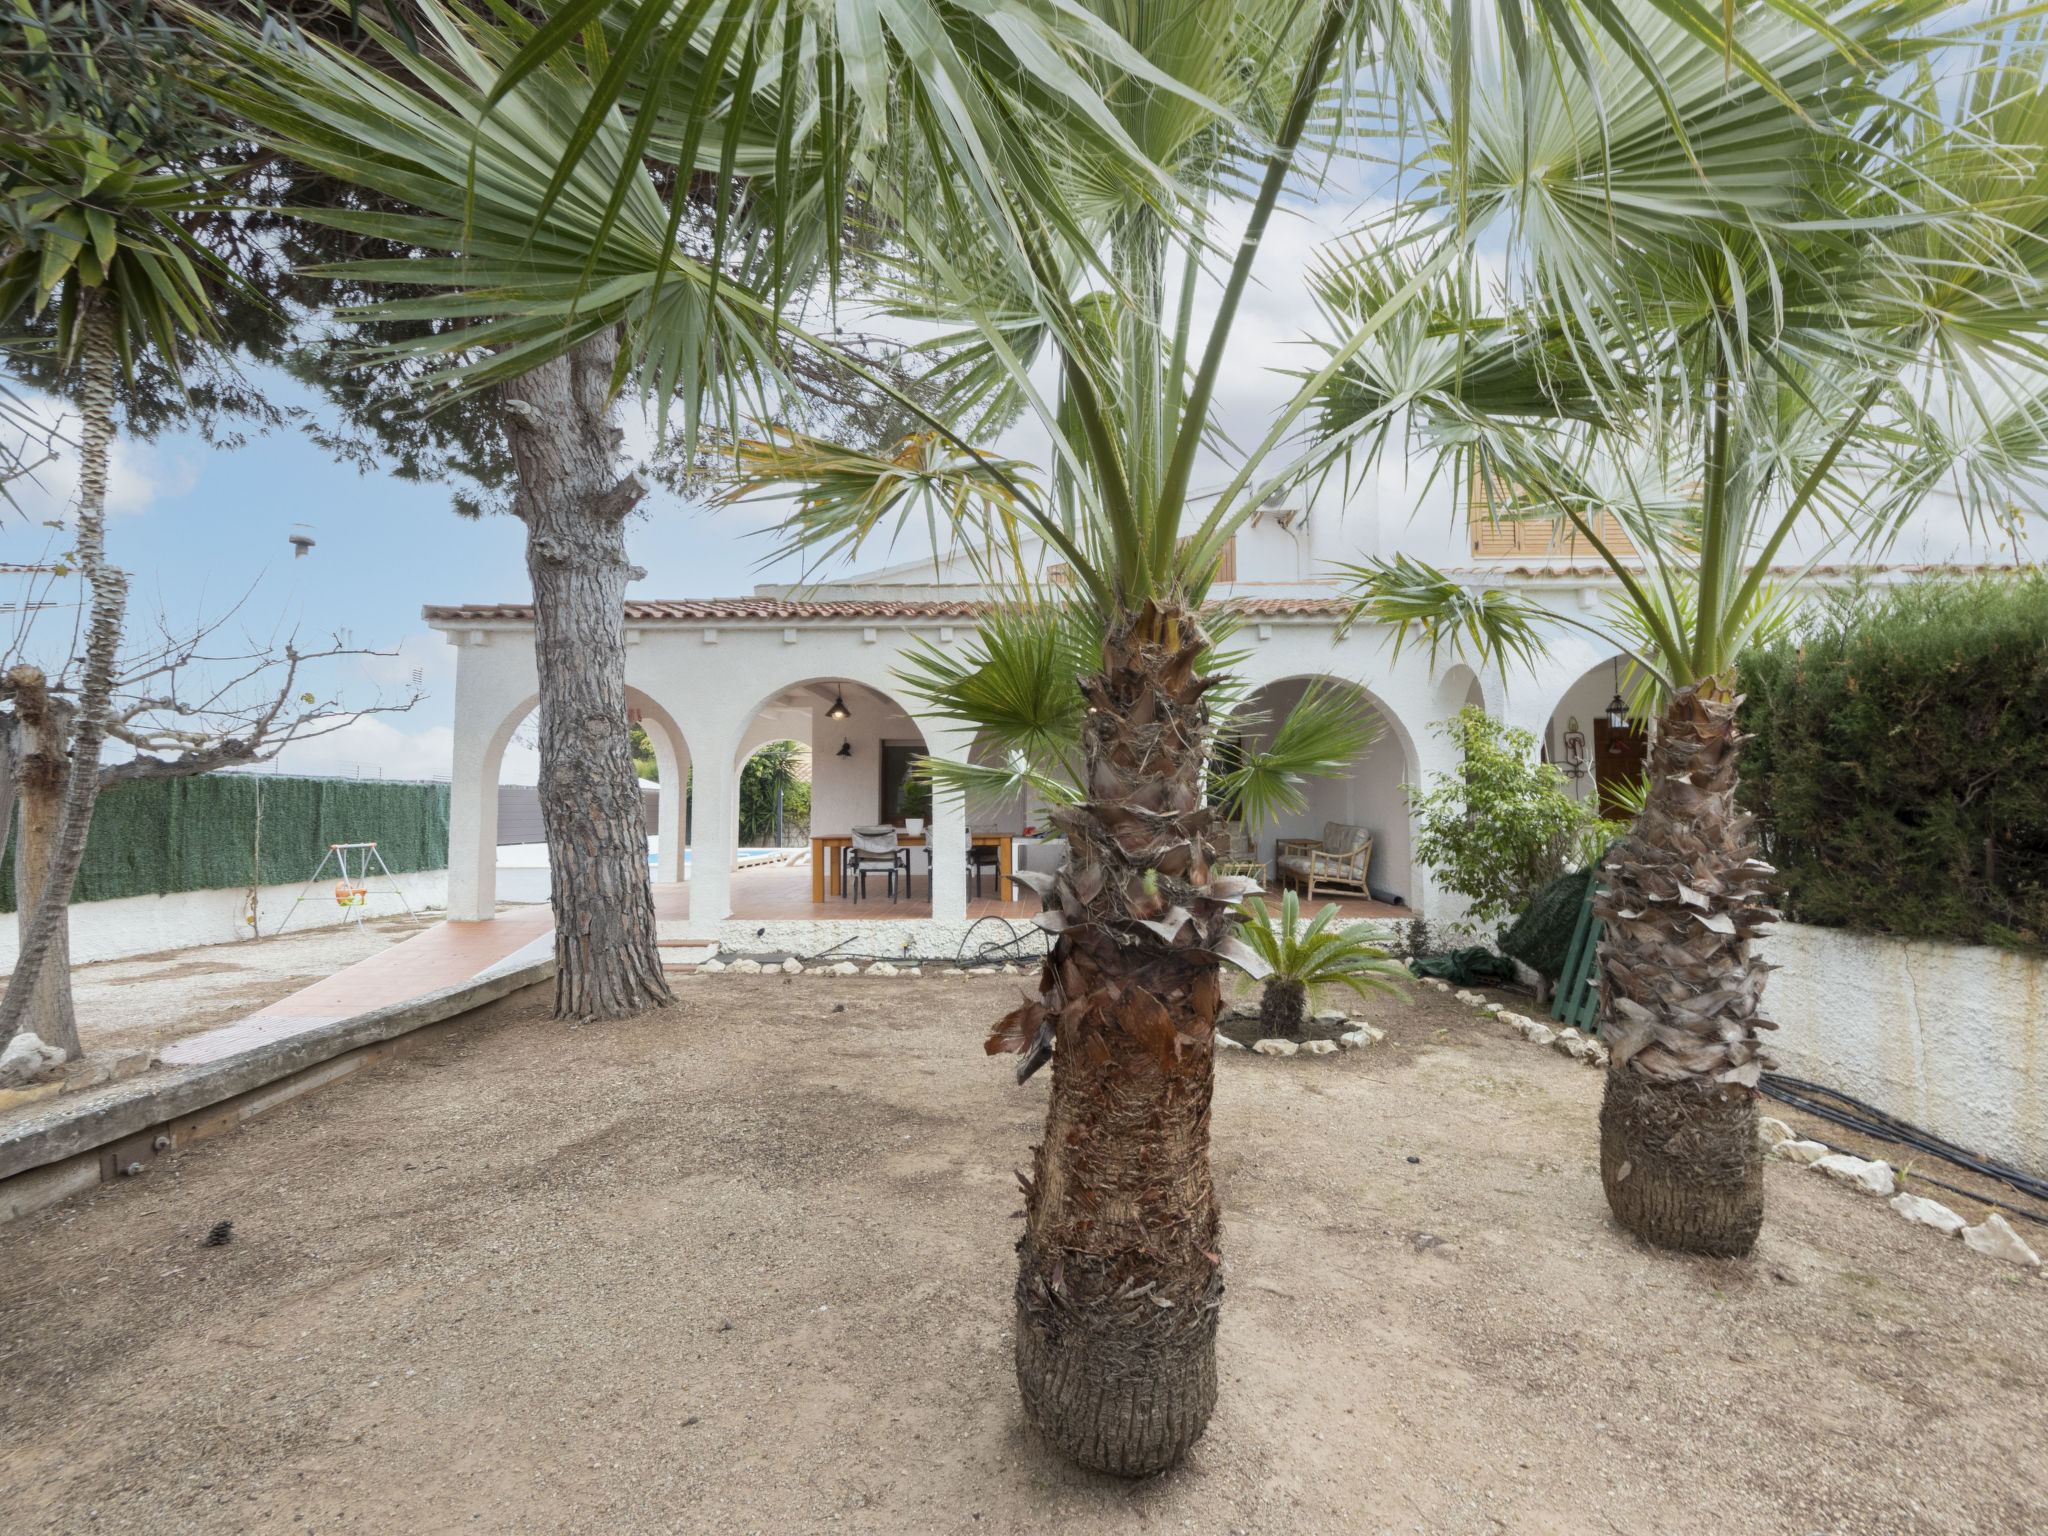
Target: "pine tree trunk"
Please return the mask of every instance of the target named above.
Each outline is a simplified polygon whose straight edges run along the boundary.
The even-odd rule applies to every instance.
[[[1089,800],[1052,815],[1069,839],[1069,862],[1056,877],[1027,877],[1046,899],[1039,922],[1059,935],[1040,976],[1041,997],[1004,1021],[989,1049],[1029,1049],[1022,1076],[1052,1047],[1053,1082],[1044,1138],[1035,1150],[1016,1289],[1018,1379],[1027,1418],[1057,1450],[1088,1468],[1131,1477],[1170,1467],[1204,1431],[1217,1395],[1216,1330],[1222,1290],[1218,1207],[1207,1159],[1219,950],[1243,947],[1233,938],[1235,888],[1209,884],[1208,811],[1199,792],[1209,719],[1193,661],[1207,643],[1191,613],[1148,607],[1109,635],[1102,673],[1081,682],[1091,706],[1084,746]]]
[[[1758,1014],[1767,967],[1753,952],[1756,931],[1779,915],[1763,900],[1774,870],[1754,857],[1751,818],[1734,804],[1740,743],[1733,689],[1692,686],[1678,690],[1665,712],[1649,763],[1650,795],[1629,836],[1606,857],[1609,891],[1595,906],[1607,926],[1601,947],[1600,1030],[1612,1054],[1600,1120],[1602,1177],[1612,1211],[1623,1226],[1660,1247],[1715,1256],[1743,1256],[1753,1247],[1763,1216],[1762,1156],[1756,1136],[1756,1086],[1762,1070],[1757,1028],[1775,1028]]]
[[[1274,976],[1264,983],[1259,1017],[1260,1033],[1263,1038],[1295,1037],[1301,1034],[1306,1022],[1308,1001],[1306,984],[1296,981],[1288,981]]]
[[[22,666],[10,670],[9,677],[20,734],[17,780],[21,822],[15,862],[15,897],[19,923],[27,923],[47,879],[60,836],[68,762],[66,744],[71,716],[68,706],[50,696],[45,675],[38,667]],[[75,1058],[81,1051],[69,986],[52,982],[69,974],[67,922],[57,926],[50,940],[41,979],[28,999],[19,1026]]]
[[[83,669],[76,694],[74,725],[57,826],[33,909],[23,903],[18,913],[18,956],[4,999],[0,999],[0,1043],[14,1036],[33,1014],[68,1034],[68,1040],[49,1040],[75,1058],[81,1051],[71,1010],[68,959],[68,905],[82,862],[99,785],[99,753],[104,738],[125,609],[127,576],[105,561],[104,511],[118,359],[112,317],[100,295],[87,293],[79,320],[83,385],[81,405],[80,497],[77,536],[78,568],[91,595]],[[44,986],[63,995],[61,1007],[49,999],[30,1007]]]
[[[610,387],[617,342],[609,332],[501,387],[503,416],[520,477],[515,510],[527,527],[527,558],[535,609],[534,641],[539,679],[540,767],[539,796],[549,850],[557,963],[557,1016],[587,1019],[625,1018],[671,1001],[657,945],[643,806],[633,767],[625,693],[624,606],[626,583],[640,573],[627,562],[623,524],[646,489],[637,476],[617,474],[619,432],[612,420]]]

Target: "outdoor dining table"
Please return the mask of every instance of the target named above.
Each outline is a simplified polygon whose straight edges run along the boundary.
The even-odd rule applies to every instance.
[[[843,896],[844,876],[842,854],[853,842],[850,834],[812,836],[811,847],[814,904],[823,904],[829,887],[832,896]],[[1013,835],[1000,833],[971,833],[971,846],[997,848],[999,900],[1008,900],[1007,878],[1011,871]],[[926,834],[898,833],[899,847],[926,847]]]

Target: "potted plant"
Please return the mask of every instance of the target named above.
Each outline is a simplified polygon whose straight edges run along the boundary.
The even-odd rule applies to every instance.
[[[1313,990],[1342,985],[1367,998],[1374,992],[1394,993],[1393,979],[1408,973],[1379,946],[1372,925],[1361,923],[1339,928],[1332,926],[1339,910],[1335,903],[1324,906],[1303,929],[1297,895],[1291,890],[1284,892],[1278,925],[1260,898],[1250,897],[1241,906],[1240,937],[1270,969],[1258,1017],[1262,1038],[1300,1035],[1306,1022]]]

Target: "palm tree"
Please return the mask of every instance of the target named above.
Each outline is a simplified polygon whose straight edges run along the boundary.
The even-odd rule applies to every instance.
[[[1316,430],[1331,459],[1404,440],[1440,462],[1459,491],[1508,516],[1564,518],[1621,585],[1618,610],[1593,628],[1634,655],[1643,680],[1637,704],[1657,721],[1645,807],[1606,861],[1599,1023],[1612,1055],[1600,1123],[1603,1181],[1616,1218],[1657,1245],[1720,1256],[1747,1253],[1763,1219],[1762,1174],[1754,1135],[1765,971],[1752,940],[1770,918],[1771,878],[1737,804],[1739,657],[1769,626],[1785,623],[1800,579],[1828,549],[1879,546],[1946,483],[1968,511],[1998,523],[2029,504],[2048,429],[2048,96],[2039,85],[2045,52],[2033,22],[1992,32],[1980,13],[1919,4],[1834,5],[1821,12],[1854,43],[1846,50],[1754,6],[1737,11],[1735,31],[1783,94],[1725,72],[1719,51],[1647,17],[1640,28],[1675,104],[1683,141],[1668,134],[1664,110],[1616,66],[1597,71],[1607,114],[1596,126],[1546,79],[1500,69],[1476,87],[1467,149],[1440,123],[1419,157],[1442,221],[1417,237],[1460,252],[1429,300],[1352,361],[1324,393]],[[1528,654],[1563,617],[1502,591],[1477,593],[1411,561],[1354,570],[1362,613],[1498,658]],[[1319,291],[1340,337],[1420,264],[1360,245],[1321,273]],[[1473,246],[1492,239],[1510,252],[1503,302],[1477,307]],[[1624,559],[1611,532],[1618,524],[1641,557]],[[1512,169],[1533,157],[1546,171],[1531,181]]]
[[[1021,876],[1044,900],[1038,923],[1055,936],[1036,997],[1001,1021],[988,1048],[1022,1052],[1021,1078],[1052,1060],[1046,1127],[1028,1180],[1016,1295],[1017,1374],[1027,1417],[1058,1450],[1086,1466],[1132,1476],[1170,1466],[1203,1431],[1217,1393],[1215,1338],[1221,1295],[1219,1215],[1208,1163],[1213,1031],[1222,961],[1261,973],[1260,957],[1233,932],[1247,881],[1211,876],[1217,815],[1204,784],[1226,665],[1205,602],[1228,540],[1267,495],[1296,481],[1308,459],[1272,460],[1299,414],[1424,291],[1449,255],[1413,273],[1366,313],[1200,512],[1189,495],[1239,306],[1283,191],[1315,192],[1296,159],[1305,144],[1340,160],[1353,124],[1396,122],[1421,98],[1465,104],[1460,16],[1331,0],[1314,10],[1248,0],[1202,1],[1104,12],[1150,69],[1101,82],[1114,122],[1166,176],[1167,200],[1145,185],[1121,191],[1050,137],[1045,178],[1010,189],[1001,220],[978,222],[966,198],[882,200],[906,248],[884,306],[940,330],[948,411],[916,455],[859,454],[791,432],[742,445],[734,497],[793,493],[790,545],[837,555],[921,522],[954,533],[1011,600],[986,618],[968,655],[920,654],[906,679],[934,710],[973,732],[991,764],[932,770],[957,790],[1029,786],[1070,846],[1060,874]],[[976,451],[972,437],[1023,409],[1052,446],[1046,474]],[[1213,232],[1234,200],[1245,217],[1206,336],[1194,323],[1196,286],[1218,251]],[[1304,711],[1293,757],[1245,767],[1279,781],[1333,744],[1329,707]]]
[[[1463,124],[1472,108],[1470,7],[1331,0],[1205,0],[1155,7],[1048,5],[1036,0],[849,0],[832,8],[715,0],[675,13],[667,0],[571,0],[531,29],[500,7],[510,57],[466,22],[427,71],[436,102],[425,115],[376,78],[265,55],[228,99],[292,153],[439,214],[411,229],[416,242],[464,252],[469,265],[389,272],[392,282],[445,284],[460,297],[423,313],[494,315],[507,351],[463,366],[471,383],[507,376],[620,327],[629,374],[661,400],[710,374],[649,361],[710,353],[692,326],[715,297],[732,307],[730,357],[772,374],[769,326],[895,395],[924,428],[901,453],[859,455],[794,429],[766,435],[743,455],[749,486],[800,487],[791,539],[809,550],[855,550],[894,517],[916,513],[994,536],[978,548],[994,564],[1028,537],[1047,548],[1100,637],[1087,662],[1077,799],[1056,813],[1074,852],[1040,922],[1059,933],[1030,1032],[1062,1045],[1020,1258],[1018,1370],[1027,1412],[1056,1446],[1087,1465],[1135,1475],[1171,1464],[1202,1431],[1213,1403],[1220,1254],[1207,1158],[1211,1026],[1238,890],[1209,881],[1204,598],[1229,537],[1269,491],[1289,485],[1302,467],[1267,460],[1327,379],[1428,285],[1419,273],[1302,390],[1192,528],[1187,507],[1232,329],[1282,191],[1306,188],[1296,155],[1440,102]],[[826,270],[838,270],[840,211],[850,199],[877,240],[889,309],[954,327],[940,397],[894,389],[762,300],[790,292],[787,231],[805,229]],[[1644,60],[1635,27],[1611,7],[1510,0],[1512,50],[1527,72],[1590,70],[1595,34]],[[675,247],[678,201],[659,241],[630,226],[649,157],[714,186],[708,254],[766,253],[750,287]],[[1020,408],[1052,441],[1049,497],[970,440]],[[600,677],[613,678],[616,589],[594,586],[578,610]],[[1206,339],[1194,327],[1194,290],[1213,263],[1224,281]],[[1721,36],[1692,0],[1656,0],[1697,34]],[[1222,202],[1247,215],[1233,252],[1213,235]],[[1745,80],[1763,67],[1730,38],[1727,66]],[[695,304],[688,325],[654,309],[654,295]],[[1049,392],[1031,367],[1043,355],[1059,380]],[[456,351],[485,339],[481,326],[447,342]],[[501,154],[508,118],[525,138]]]
[[[1099,28],[1049,22],[1027,12],[913,4],[871,8],[868,27],[836,30],[830,14],[765,0],[744,0],[668,22],[667,7],[580,6],[540,20],[419,0],[420,46],[370,27],[376,63],[323,41],[199,20],[238,68],[209,85],[214,98],[292,160],[377,195],[391,211],[301,210],[303,218],[440,257],[339,264],[329,274],[408,295],[344,312],[344,319],[431,324],[431,333],[391,350],[442,364],[428,382],[453,400],[494,388],[516,469],[534,603],[540,702],[541,794],[553,879],[560,1015],[619,1017],[667,1002],[625,711],[623,597],[633,578],[624,528],[646,485],[620,463],[616,398],[629,384],[653,405],[662,431],[676,406],[687,459],[702,419],[716,432],[740,413],[802,410],[779,329],[802,336],[785,308],[868,254],[846,239],[845,200],[864,183],[907,175],[899,161],[951,154],[989,185],[1035,179],[1039,148],[1011,117],[1020,109],[1055,119],[1109,171],[1130,150],[1091,125],[1058,75],[1019,76],[1023,56],[1083,57],[1116,39]]]
[[[18,781],[21,801],[20,888],[35,898],[22,904],[19,955],[0,1007],[0,1043],[27,1026],[74,1058],[80,1051],[69,986],[68,905],[81,864],[100,782],[100,752],[107,732],[127,595],[127,576],[106,560],[105,493],[119,381],[148,352],[175,375],[183,345],[215,335],[211,311],[225,273],[187,231],[195,216],[218,205],[212,189],[74,115],[42,113],[17,96],[0,143],[0,325],[11,329],[54,308],[57,324],[48,345],[80,381],[79,497],[73,563],[91,594],[80,675],[72,698],[57,697],[39,668],[12,668],[4,684],[23,732]],[[17,337],[10,346],[43,347]]]
[[[1263,902],[1252,896],[1244,902],[1241,938],[1262,960],[1267,971],[1260,1011],[1260,1034],[1266,1037],[1299,1035],[1306,1021],[1307,1011],[1317,989],[1340,985],[1369,1000],[1375,993],[1395,993],[1394,978],[1407,978],[1407,968],[1387,958],[1371,925],[1362,923],[1340,928],[1333,925],[1340,909],[1333,903],[1322,908],[1304,929],[1301,923],[1297,893],[1285,890],[1277,925]]]

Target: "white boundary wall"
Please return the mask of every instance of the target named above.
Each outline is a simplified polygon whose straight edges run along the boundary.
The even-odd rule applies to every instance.
[[[251,938],[245,918],[248,888],[241,887],[74,903],[69,909],[71,959],[76,965]],[[394,878],[415,912],[447,907],[447,869],[401,873]],[[333,903],[331,877],[314,887],[286,931],[334,926],[347,920],[349,912]],[[300,883],[259,887],[261,936],[272,936],[306,885]],[[373,891],[364,914],[369,917],[402,916],[405,908],[388,894],[389,885],[380,874],[366,882]],[[12,971],[17,951],[17,914],[0,915],[0,970]]]
[[[2048,961],[1993,948],[1909,941],[1782,923],[1761,942],[1762,956],[1781,968],[1766,983],[1763,1012],[1782,1026],[1767,1047],[1786,1073],[1845,1091],[1973,1151],[2037,1174],[2048,1174]]]

